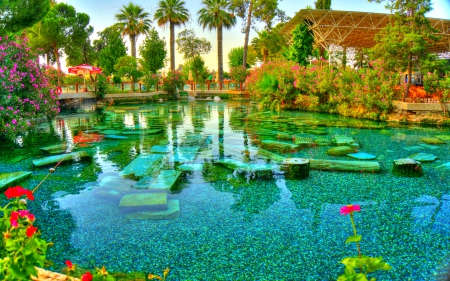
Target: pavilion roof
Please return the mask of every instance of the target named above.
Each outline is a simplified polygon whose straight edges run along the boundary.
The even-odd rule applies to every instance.
[[[317,9],[302,9],[281,29],[280,33],[285,37],[287,42],[290,43],[292,39],[291,31],[300,23],[305,22],[313,32],[315,39],[315,43],[323,46],[328,49],[332,45],[336,45],[346,47],[360,47],[369,48],[375,45],[374,36],[391,21],[391,14],[350,11],[323,10]],[[444,52],[450,52],[450,20],[444,19],[428,18],[432,26],[437,29],[436,34],[442,37],[430,50],[437,53]]]

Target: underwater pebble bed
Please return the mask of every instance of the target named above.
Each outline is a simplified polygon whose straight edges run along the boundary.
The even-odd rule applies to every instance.
[[[392,266],[392,270],[371,275],[379,280],[436,280],[450,265],[450,190],[449,170],[435,168],[450,161],[449,144],[442,144],[433,149],[424,147],[413,151],[404,149],[420,145],[422,136],[450,135],[449,129],[425,127],[377,127],[378,123],[366,122],[329,115],[293,112],[259,114],[257,108],[244,103],[216,103],[196,102],[147,106],[144,111],[127,109],[110,115],[90,114],[63,114],[50,126],[40,125],[40,131],[24,137],[24,147],[0,146],[0,173],[22,170],[32,170],[33,176],[21,184],[29,188],[35,187],[47,173],[47,168],[32,168],[31,160],[40,155],[37,149],[46,140],[58,143],[77,131],[91,127],[96,118],[101,118],[100,125],[118,129],[135,124],[164,127],[164,133],[157,135],[139,135],[126,140],[104,140],[86,149],[94,156],[93,161],[61,165],[38,190],[35,201],[29,203],[44,238],[56,244],[49,252],[49,257],[55,264],[53,269],[60,270],[67,258],[85,268],[105,265],[109,271],[131,272],[138,271],[161,273],[164,268],[170,267],[170,280],[335,280],[343,271],[342,258],[356,255],[356,246],[343,243],[352,232],[349,218],[338,213],[341,206],[352,203],[361,205],[361,212],[355,214],[357,229],[363,237],[361,247],[363,254],[381,257]],[[96,191],[106,180],[108,186],[131,187],[136,181],[122,178],[116,174],[140,153],[147,153],[153,145],[167,144],[172,150],[181,144],[189,132],[209,136],[211,141],[202,147],[195,163],[203,163],[219,157],[262,163],[264,159],[256,156],[257,146],[253,143],[253,136],[276,140],[280,131],[313,138],[348,134],[360,143],[360,150],[375,155],[381,166],[381,173],[354,173],[311,170],[309,178],[302,180],[289,180],[278,174],[266,179],[237,177],[231,170],[221,169],[207,176],[201,171],[184,173],[177,189],[168,197],[180,200],[180,216],[172,220],[129,220],[118,208],[118,198],[100,197]],[[416,178],[392,175],[392,161],[417,152],[431,153],[439,157],[436,161],[423,164],[424,176]],[[329,146],[312,146],[295,152],[279,153],[285,157],[350,160],[347,156],[326,156]],[[328,135],[309,135],[292,122],[308,121],[329,120],[328,124],[338,121],[343,125],[324,126],[321,122],[317,128],[325,129]],[[11,155],[24,155],[24,149],[31,156],[15,163],[10,162]],[[167,114],[167,108],[179,108],[181,113]],[[360,128],[354,126],[356,121],[366,124]],[[270,122],[285,118],[286,122]],[[345,127],[347,121],[353,127]]]

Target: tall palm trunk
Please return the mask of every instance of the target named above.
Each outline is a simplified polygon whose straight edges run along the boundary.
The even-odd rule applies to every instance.
[[[131,49],[131,54],[133,58],[136,58],[136,36],[134,35],[130,35]],[[135,86],[135,79],[132,75],[131,80],[131,91],[134,92]]]
[[[245,31],[244,47],[243,56],[243,67],[245,67],[245,69],[247,64],[248,48],[249,36],[251,24],[251,18],[253,6],[253,0],[250,0],[249,9],[248,7],[247,21]]]
[[[175,37],[174,30],[175,26],[173,22],[171,20],[170,22],[170,70],[175,70]]]
[[[219,79],[219,83],[222,83],[223,81],[223,41],[223,37],[222,32],[223,34],[223,29],[222,25],[221,25],[217,27],[217,32],[218,54],[218,69]]]

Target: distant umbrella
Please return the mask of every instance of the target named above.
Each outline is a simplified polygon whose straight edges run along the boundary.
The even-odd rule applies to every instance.
[[[103,69],[86,64],[82,64],[77,66],[68,68],[68,72],[72,74],[83,75],[84,81],[84,89],[86,89],[85,75],[88,74],[99,74],[103,71],[101,70]]]

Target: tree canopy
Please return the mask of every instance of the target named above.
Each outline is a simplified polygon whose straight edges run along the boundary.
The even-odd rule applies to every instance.
[[[422,60],[427,59],[429,54],[428,47],[439,39],[435,34],[435,30],[425,16],[425,14],[432,10],[432,5],[431,0],[386,0],[386,8],[390,10],[393,15],[393,23],[389,23],[385,28],[376,35],[375,40],[377,43],[372,50],[375,57],[382,58],[388,68],[396,68],[402,71],[407,70],[407,80],[403,100],[407,97],[410,88],[412,71],[414,66],[418,66]],[[380,3],[385,1],[379,0],[374,1]]]
[[[167,55],[166,44],[165,40],[161,39],[157,31],[153,28],[152,28],[143,43],[140,47],[139,51],[142,58],[141,63],[142,66],[146,72],[155,73],[160,69],[164,67],[165,60]]]
[[[294,61],[301,65],[305,66],[308,65],[308,57],[312,55],[313,51],[314,38],[311,30],[309,30],[307,23],[302,23],[298,25],[292,32],[293,37],[291,46],[287,50],[285,55],[287,59]]]
[[[242,65],[245,66],[247,65],[248,50],[250,29],[253,24],[257,21],[262,21],[266,24],[266,28],[270,29],[272,27],[273,21],[276,17],[280,21],[284,23],[287,19],[283,10],[278,9],[278,0],[231,0],[233,11],[237,11],[237,16],[241,17],[243,21],[243,25],[242,30],[245,35],[244,42],[244,47]]]
[[[178,34],[178,38],[176,42],[178,46],[177,50],[183,54],[183,58],[186,59],[205,54],[209,53],[211,49],[211,43],[204,38],[200,38],[196,37],[195,31],[192,29],[186,29]]]
[[[61,69],[60,59],[61,53],[65,52],[69,57],[79,55],[79,51],[86,42],[93,31],[93,27],[89,26],[90,17],[84,13],[78,13],[73,6],[63,3],[58,3],[53,7],[41,21],[31,28],[29,29],[27,34],[30,39],[30,45],[35,48],[41,48],[47,52],[51,52],[54,59],[57,63],[57,69]]]
[[[114,66],[120,58],[126,56],[127,52],[127,49],[123,40],[120,32],[117,28],[113,27],[107,27],[102,31],[98,33],[100,39],[94,40],[94,48],[98,54],[98,58],[97,63],[102,68],[102,72],[107,75],[111,75],[114,71]]]
[[[0,0],[0,36],[4,36],[7,32],[14,33],[21,31],[32,26],[39,21],[47,14],[50,9],[50,1],[34,0]]]
[[[122,36],[128,36],[130,40],[131,46],[131,56],[136,58],[136,41],[139,35],[147,34],[151,27],[151,23],[150,14],[144,11],[144,8],[138,5],[136,5],[130,2],[127,6],[123,5],[123,6],[115,16],[118,22],[114,25],[122,32]]]

